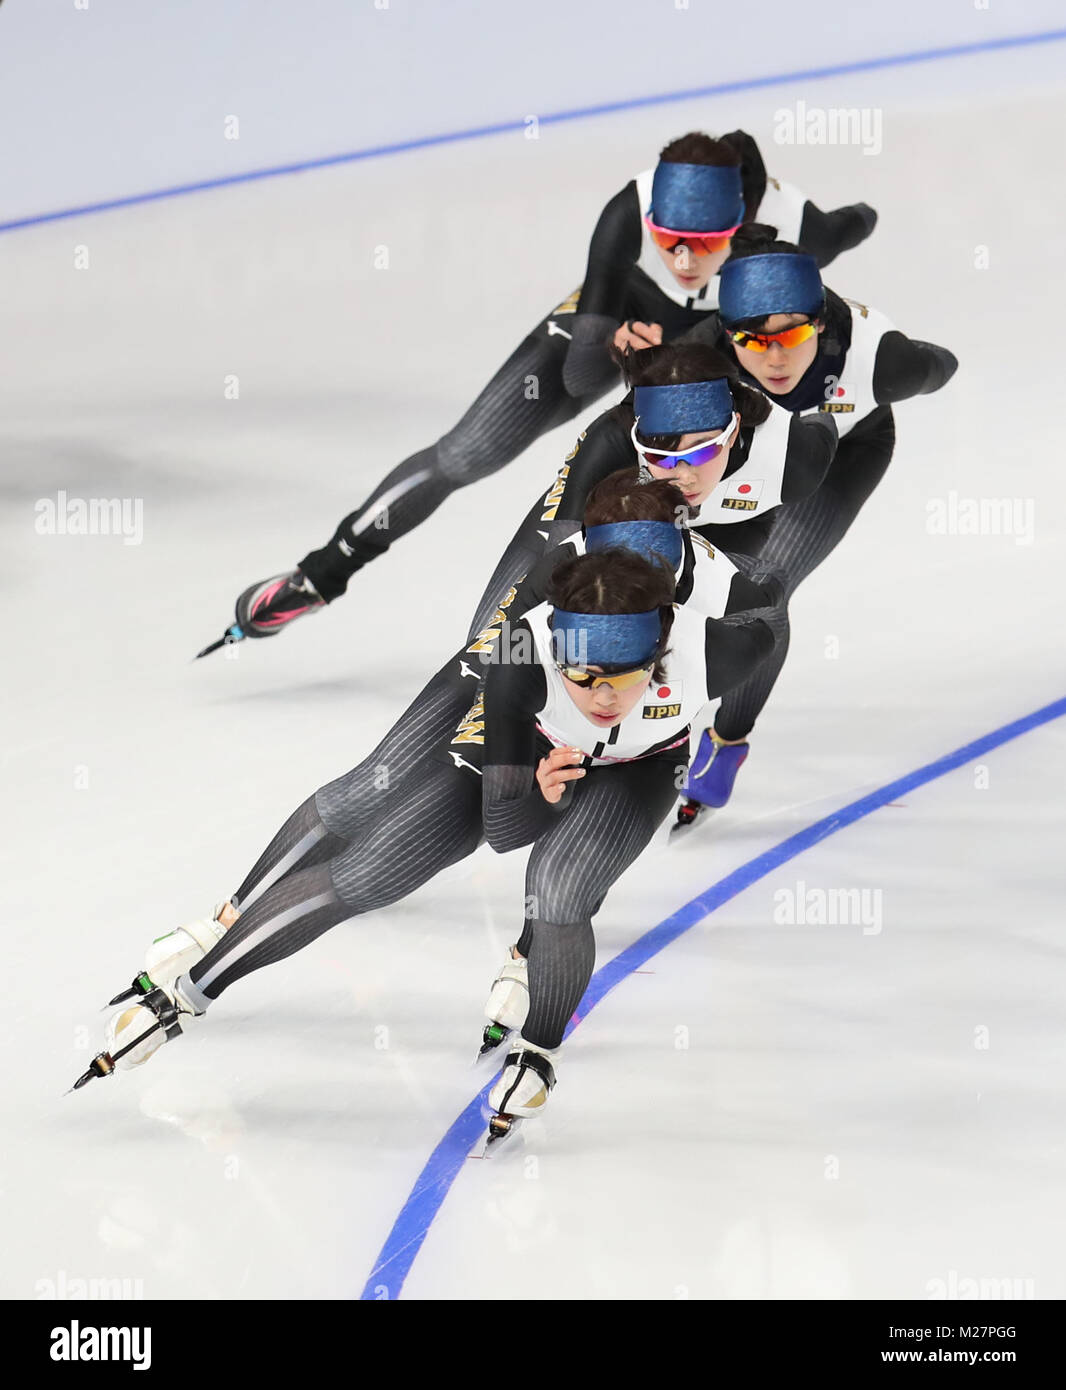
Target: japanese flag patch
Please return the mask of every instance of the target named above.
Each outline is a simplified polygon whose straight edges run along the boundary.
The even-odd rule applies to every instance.
[[[856,392],[853,386],[846,382],[838,382],[827,384],[825,395],[826,399],[820,408],[821,412],[834,413],[852,413],[855,409]]]
[[[728,484],[725,494],[720,501],[720,506],[725,509],[734,510],[756,510],[764,485],[763,480],[738,480]]]
[[[681,713],[683,698],[682,683],[674,680],[668,684],[659,684],[653,681],[646,691],[642,717],[648,719],[677,718]]]

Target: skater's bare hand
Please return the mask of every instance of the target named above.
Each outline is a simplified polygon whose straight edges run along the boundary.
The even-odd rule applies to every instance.
[[[658,324],[648,324],[641,321],[627,321],[617,329],[613,340],[616,348],[622,352],[628,347],[638,351],[662,343],[662,326]]]
[[[557,804],[561,799],[565,791],[567,783],[585,776],[585,770],[572,766],[582,761],[584,755],[579,749],[567,747],[553,749],[551,753],[540,761],[536,775],[538,784],[545,799],[551,804]]]

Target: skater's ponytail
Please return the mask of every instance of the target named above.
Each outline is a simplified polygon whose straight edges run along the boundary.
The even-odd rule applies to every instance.
[[[742,167],[741,155],[729,139],[718,139],[703,132],[693,131],[670,142],[661,150],[659,157],[660,162],[721,167]]]
[[[778,233],[776,228],[768,224],[752,222],[743,224],[734,235],[732,240],[729,259],[739,259],[749,256],[778,252],[796,254],[801,254],[799,248],[790,243],[778,240]]]

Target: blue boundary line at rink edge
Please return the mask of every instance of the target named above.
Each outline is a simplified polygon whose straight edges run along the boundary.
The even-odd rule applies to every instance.
[[[762,88],[805,80],[815,80],[892,67],[941,60],[1008,48],[1035,45],[1066,40],[1066,28],[1023,35],[1010,36],[880,57],[823,67],[734,81],[605,103],[537,116],[539,125],[557,124],[635,109]],[[102,212],[229,186],[299,173],[446,144],[524,130],[525,120],[515,120],[439,134],[179,185],[1,222],[0,233],[88,214]]]
[[[798,832],[734,870],[642,936],[595,973],[565,1036],[619,983],[696,924],[770,872],[825,839],[899,797],[934,780],[1010,740],[1066,714],[1066,696],[988,734],[872,792]],[[431,1154],[387,1237],[362,1294],[361,1300],[395,1300],[399,1294],[430,1228],[475,1143],[487,1125],[482,1110],[493,1081],[488,1082],[460,1114]]]

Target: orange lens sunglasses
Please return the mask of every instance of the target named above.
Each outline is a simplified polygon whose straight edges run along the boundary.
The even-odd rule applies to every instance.
[[[728,331],[727,335],[735,346],[759,353],[765,353],[772,344],[776,343],[787,349],[795,347],[810,339],[817,331],[815,323],[804,323],[775,334],[757,334],[740,330]]]
[[[660,230],[649,225],[649,229],[656,244],[664,250],[672,251],[683,245],[689,249],[694,256],[701,257],[719,252],[728,246],[732,236],[732,232],[714,235],[695,236]]]
[[[626,672],[610,674],[595,674],[582,669],[557,664],[557,669],[569,682],[586,689],[595,689],[602,685],[607,685],[618,691],[629,689],[651,674],[653,668],[648,666]]]

